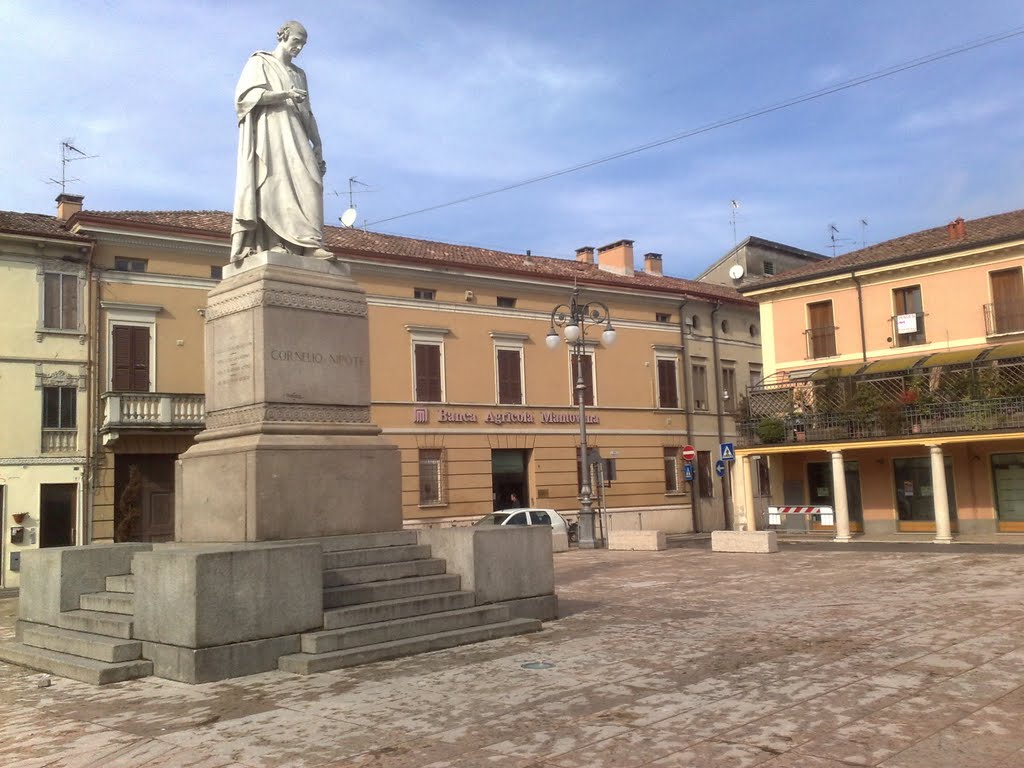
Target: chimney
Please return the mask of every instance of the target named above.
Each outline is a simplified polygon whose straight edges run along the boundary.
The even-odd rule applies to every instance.
[[[57,220],[61,222],[65,222],[73,215],[81,211],[83,206],[84,196],[62,193],[56,197],[57,207]]]
[[[656,253],[646,253],[644,256],[644,272],[650,275],[655,275],[659,276],[663,275],[662,254]]]
[[[576,249],[576,261],[581,263],[592,264],[594,263],[594,247],[589,246],[585,246]]]
[[[634,274],[633,257],[633,241],[624,239],[598,248],[598,265],[600,269],[617,274],[630,276]]]
[[[962,217],[959,217],[947,225],[947,230],[950,240],[956,240],[963,239],[967,236],[965,222]]]

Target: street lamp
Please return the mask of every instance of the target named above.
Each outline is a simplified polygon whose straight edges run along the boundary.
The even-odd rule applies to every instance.
[[[616,332],[612,326],[608,306],[598,301],[579,304],[579,287],[575,287],[569,304],[559,304],[551,312],[551,328],[546,336],[545,342],[550,349],[555,349],[561,344],[561,338],[556,328],[561,328],[566,341],[570,343],[576,359],[576,378],[575,389],[579,410],[580,440],[580,466],[581,482],[579,492],[580,505],[578,547],[588,549],[596,548],[594,517],[587,442],[585,392],[587,385],[584,379],[583,358],[587,331],[599,325],[605,326],[601,336],[604,345],[611,345],[616,337]]]

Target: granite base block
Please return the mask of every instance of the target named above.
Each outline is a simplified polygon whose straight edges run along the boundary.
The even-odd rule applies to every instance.
[[[299,652],[301,644],[299,634],[197,649],[182,647],[149,641],[143,642],[143,657],[153,662],[153,674],[159,677],[191,684],[205,683],[276,670],[279,657]]]
[[[608,536],[608,550],[658,551],[668,549],[665,531],[655,530],[610,530]]]
[[[726,531],[721,530],[712,532],[712,552],[750,553],[773,553],[778,552],[778,546],[777,535],[775,531]]]

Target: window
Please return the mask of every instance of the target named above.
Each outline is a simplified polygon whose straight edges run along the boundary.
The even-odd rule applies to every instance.
[[[893,290],[893,297],[895,314],[893,318],[894,332],[894,337],[897,346],[909,346],[925,343],[925,334],[922,298],[920,286],[912,286]]]
[[[421,300],[436,300],[436,292],[434,289],[418,288],[414,288],[414,298]]]
[[[987,332],[991,335],[1024,331],[1024,279],[1020,268],[990,272],[990,278],[993,304],[986,308]]]
[[[703,362],[694,362],[691,367],[692,388],[693,392],[695,410],[704,411],[709,411],[707,372],[707,365]]]
[[[116,271],[131,272],[146,272],[148,263],[145,259],[121,257],[115,257],[115,264],[114,268]]]
[[[496,353],[498,404],[518,405],[523,403],[522,371],[522,349],[497,348]]]
[[[438,343],[430,343],[414,342],[413,346],[414,354],[414,396],[416,402],[443,402],[442,371],[442,345]]]
[[[701,326],[700,317],[694,313],[690,319],[688,325],[694,330],[698,330]]]
[[[722,395],[725,406],[725,410],[730,412],[735,410],[739,395],[736,382],[736,372],[734,367],[722,367],[722,387],[723,391]]]
[[[712,463],[710,451],[697,451],[697,469],[698,491],[701,498],[714,498],[714,488],[712,478]]]
[[[681,460],[680,449],[676,447],[663,449],[664,465],[665,489],[665,493],[680,493],[681,481],[680,470]]]
[[[754,386],[760,383],[763,377],[763,368],[761,364],[749,363],[749,385]]]
[[[772,276],[776,274],[776,270],[774,262],[770,260],[763,260],[763,274],[766,276]]]
[[[43,387],[42,425],[44,429],[63,429],[67,430],[76,429],[77,424],[76,415],[77,391],[75,387]]]
[[[498,307],[507,308],[515,308],[518,300],[514,297],[498,296],[496,302]]]
[[[44,299],[43,324],[46,329],[78,330],[79,326],[78,299],[78,277],[74,275],[51,273],[46,273],[44,277]]]
[[[837,351],[832,302],[828,301],[812,303],[807,305],[809,327],[806,333],[808,358],[813,359],[835,356]]]
[[[210,276],[212,279],[221,280],[223,277],[223,267],[220,265],[211,265],[210,270]]]
[[[671,315],[668,313],[656,313],[656,322],[661,323],[667,323],[671,322]]]
[[[658,391],[658,408],[679,408],[679,398],[677,374],[677,360],[673,358],[657,358]]]
[[[419,506],[444,504],[444,500],[442,495],[443,483],[443,451],[439,449],[419,449]]]
[[[725,334],[729,333],[730,325],[727,319],[723,319],[720,324],[721,331]]]
[[[756,466],[757,490],[757,495],[763,497],[771,497],[771,487],[770,466],[767,458],[763,457],[756,457],[754,460]]]
[[[131,391],[150,392],[150,328],[141,326],[125,326],[115,325],[112,332],[112,391]]]
[[[585,351],[581,355],[571,354],[571,367],[570,376],[573,390],[572,395],[572,401],[574,405],[579,405],[579,394],[575,387],[579,374],[582,373],[582,380],[585,385],[584,396],[584,405],[589,406],[594,405],[593,356],[591,352]]]

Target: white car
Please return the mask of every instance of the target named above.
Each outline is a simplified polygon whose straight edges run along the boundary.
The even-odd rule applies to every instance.
[[[533,508],[512,508],[494,512],[486,515],[473,525],[496,525],[500,526],[523,525],[550,525],[552,529],[553,543],[553,551],[567,551],[569,541],[569,527],[564,518],[553,509]]]

